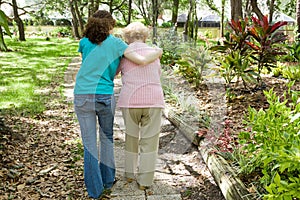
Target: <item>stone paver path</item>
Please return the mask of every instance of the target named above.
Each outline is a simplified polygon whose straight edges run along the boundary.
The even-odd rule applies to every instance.
[[[139,190],[136,182],[128,183],[123,179],[124,167],[124,144],[125,140],[124,125],[120,110],[117,108],[115,118],[114,134],[115,142],[115,156],[117,171],[116,179],[118,180],[112,189],[111,199],[116,200],[179,200],[183,199],[181,195],[188,187],[196,187],[205,182],[210,186],[215,186],[213,179],[201,158],[200,154],[194,146],[174,127],[170,123],[167,119],[163,118],[162,132],[160,138],[159,158],[157,164],[154,184],[150,189],[144,190]],[[72,102],[73,98],[73,90],[76,72],[79,68],[81,62],[80,58],[74,58],[72,62],[67,69],[65,77],[65,94],[69,102]],[[115,83],[115,94],[117,98],[121,87],[121,83],[120,78],[116,78]]]

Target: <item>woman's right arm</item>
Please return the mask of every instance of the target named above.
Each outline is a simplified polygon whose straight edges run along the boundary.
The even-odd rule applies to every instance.
[[[135,63],[141,65],[145,65],[150,63],[154,61],[160,57],[161,57],[162,53],[163,53],[162,49],[158,48],[153,48],[153,51],[145,56],[140,55],[137,53],[129,46],[125,51],[124,54],[125,57]]]

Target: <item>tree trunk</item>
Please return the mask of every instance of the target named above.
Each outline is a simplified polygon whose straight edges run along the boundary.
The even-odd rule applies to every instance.
[[[74,7],[77,20],[79,27],[79,31],[78,29],[79,35],[79,37],[75,36],[78,38],[80,38],[82,36],[84,29],[84,24],[82,16],[80,11],[79,10],[78,5],[76,0],[74,6]]]
[[[98,9],[99,7],[99,2],[98,0],[94,1],[96,0],[89,0],[88,7],[88,17],[89,17],[95,13]]]
[[[75,12],[74,4],[76,4],[76,2],[73,2],[77,0],[71,0],[69,1],[70,5],[70,11],[72,15],[72,19],[73,33],[75,38],[80,38],[79,27],[78,19],[76,15],[76,10]]]
[[[176,27],[178,15],[179,5],[179,0],[173,0],[172,15],[172,21],[171,19],[172,25],[176,26],[175,27],[175,31],[177,29],[177,25]]]
[[[298,36],[297,34],[297,39],[300,40],[300,0],[297,0],[296,10],[297,8],[296,13],[297,28],[297,30]]]
[[[26,41],[25,36],[25,31],[23,22],[19,16],[18,12],[18,8],[16,0],[12,0],[13,7],[14,19],[17,24],[19,33],[19,40],[22,41]]]
[[[145,0],[138,0],[138,7],[140,12],[144,19],[146,24],[149,25],[151,22],[151,18],[149,16],[149,11],[147,14],[144,4],[145,2],[146,4],[148,3],[143,1]]]
[[[152,41],[153,44],[156,44],[157,34],[157,26],[158,10],[158,0],[152,0],[152,26],[153,30]]]
[[[191,24],[192,26],[191,22],[192,14],[194,8],[193,4],[194,6],[194,0],[189,0],[189,9],[186,21],[184,27],[183,38],[185,42],[189,41],[189,37],[193,35],[189,32],[192,30]]]
[[[274,8],[275,0],[271,0],[270,2],[269,9],[269,23],[272,23],[273,19]]]
[[[129,0],[128,5],[128,13],[127,24],[130,24],[131,22],[132,8],[132,0]]]
[[[252,0],[246,0],[245,7],[245,16],[243,17],[249,17],[251,14],[251,6],[250,1]]]
[[[195,47],[197,45],[198,33],[199,22],[197,14],[197,3],[195,0],[194,5],[194,9],[193,20],[194,18],[193,22],[194,30],[193,28],[194,34],[193,32],[194,38],[194,43]]]
[[[109,3],[109,11],[112,15],[113,11],[113,0],[110,0]]]
[[[225,13],[224,15],[225,11],[225,2],[227,1],[223,0],[222,1],[221,13],[221,17],[220,30],[221,28],[220,36],[223,37],[224,37],[224,27]]]
[[[233,0],[229,1],[231,2],[231,19],[234,19],[236,21],[243,18],[242,9],[242,0]]]
[[[251,0],[251,4],[252,10],[257,16],[260,20],[262,20],[264,15],[263,14],[260,9],[259,9],[257,4],[257,0]]]
[[[249,193],[244,184],[239,178],[239,177],[226,160],[217,154],[211,153],[214,148],[213,148],[210,140],[198,138],[196,134],[200,128],[183,120],[181,116],[177,113],[171,109],[169,111],[164,109],[164,114],[170,122],[178,128],[189,141],[198,146],[198,149],[202,157],[213,177],[216,183],[221,190],[224,196],[228,200],[251,200],[255,199],[251,193]]]

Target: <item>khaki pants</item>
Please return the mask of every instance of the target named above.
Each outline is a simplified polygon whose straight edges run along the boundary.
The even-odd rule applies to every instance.
[[[124,121],[126,127],[125,148],[125,177],[134,179],[136,174],[137,181],[140,185],[144,186],[148,186],[152,185],[154,177],[155,167],[157,158],[159,141],[159,136],[161,124],[162,110],[161,108],[121,108]]]

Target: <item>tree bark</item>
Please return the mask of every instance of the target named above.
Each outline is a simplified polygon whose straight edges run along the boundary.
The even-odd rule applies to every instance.
[[[260,9],[259,9],[257,4],[257,0],[251,0],[251,4],[252,10],[257,16],[260,20],[262,20],[264,15],[263,14]]]
[[[152,26],[153,30],[152,41],[153,44],[156,44],[157,36],[157,25],[158,11],[159,7],[158,9],[158,0],[152,0]]]
[[[26,41],[25,36],[25,31],[23,22],[19,16],[18,12],[18,8],[16,0],[12,0],[13,7],[14,19],[17,24],[19,33],[19,40],[22,41]]]
[[[246,0],[245,7],[245,16],[243,17],[249,17],[251,14],[251,5],[250,1],[252,0]]]
[[[271,0],[270,2],[269,9],[269,23],[272,23],[273,19],[274,8],[275,0]]]
[[[220,26],[221,31],[220,36],[223,37],[224,37],[224,27],[225,13],[224,15],[225,11],[225,2],[227,1],[223,0],[222,0],[221,15],[221,23],[220,24],[221,28]]]
[[[179,0],[173,0],[172,14],[172,18],[171,21],[174,26],[175,24],[175,30],[176,28],[177,20],[178,16],[179,4]]]
[[[80,38],[82,36],[84,28],[84,24],[82,16],[80,11],[79,10],[77,2],[75,1],[74,7],[77,20],[79,28],[78,33],[79,31],[79,37],[75,36],[78,38]]]
[[[189,9],[186,21],[184,27],[183,38],[185,42],[189,41],[189,37],[193,35],[190,32],[192,28],[191,26],[192,14],[193,10],[194,0],[189,0]]]
[[[99,7],[99,2],[98,0],[94,1],[96,0],[89,0],[88,7],[88,17],[89,17],[95,13],[98,9]]]
[[[72,24],[74,36],[76,38],[80,38],[79,27],[78,19],[76,13],[74,4],[76,4],[76,2],[73,2],[77,0],[71,0],[69,1],[70,5],[70,11],[72,15]]]
[[[297,39],[300,40],[300,0],[297,0],[296,10],[297,8],[296,13],[297,28],[297,32],[298,34]]]
[[[176,126],[184,135],[188,139],[194,144],[198,146],[199,151],[205,162],[215,181],[221,190],[224,196],[228,200],[251,200],[255,198],[248,192],[243,182],[239,178],[232,168],[225,159],[220,156],[211,153],[213,149],[211,145],[211,141],[206,139],[200,140],[201,138],[197,137],[197,133],[200,127],[192,126],[189,122],[185,121],[181,118],[179,114],[171,110],[165,110],[164,114],[172,124]]]
[[[229,1],[231,2],[231,19],[234,19],[236,21],[243,18],[242,7],[242,0],[233,0]]]
[[[131,23],[132,8],[132,0],[129,0],[128,5],[128,12],[127,25]]]

